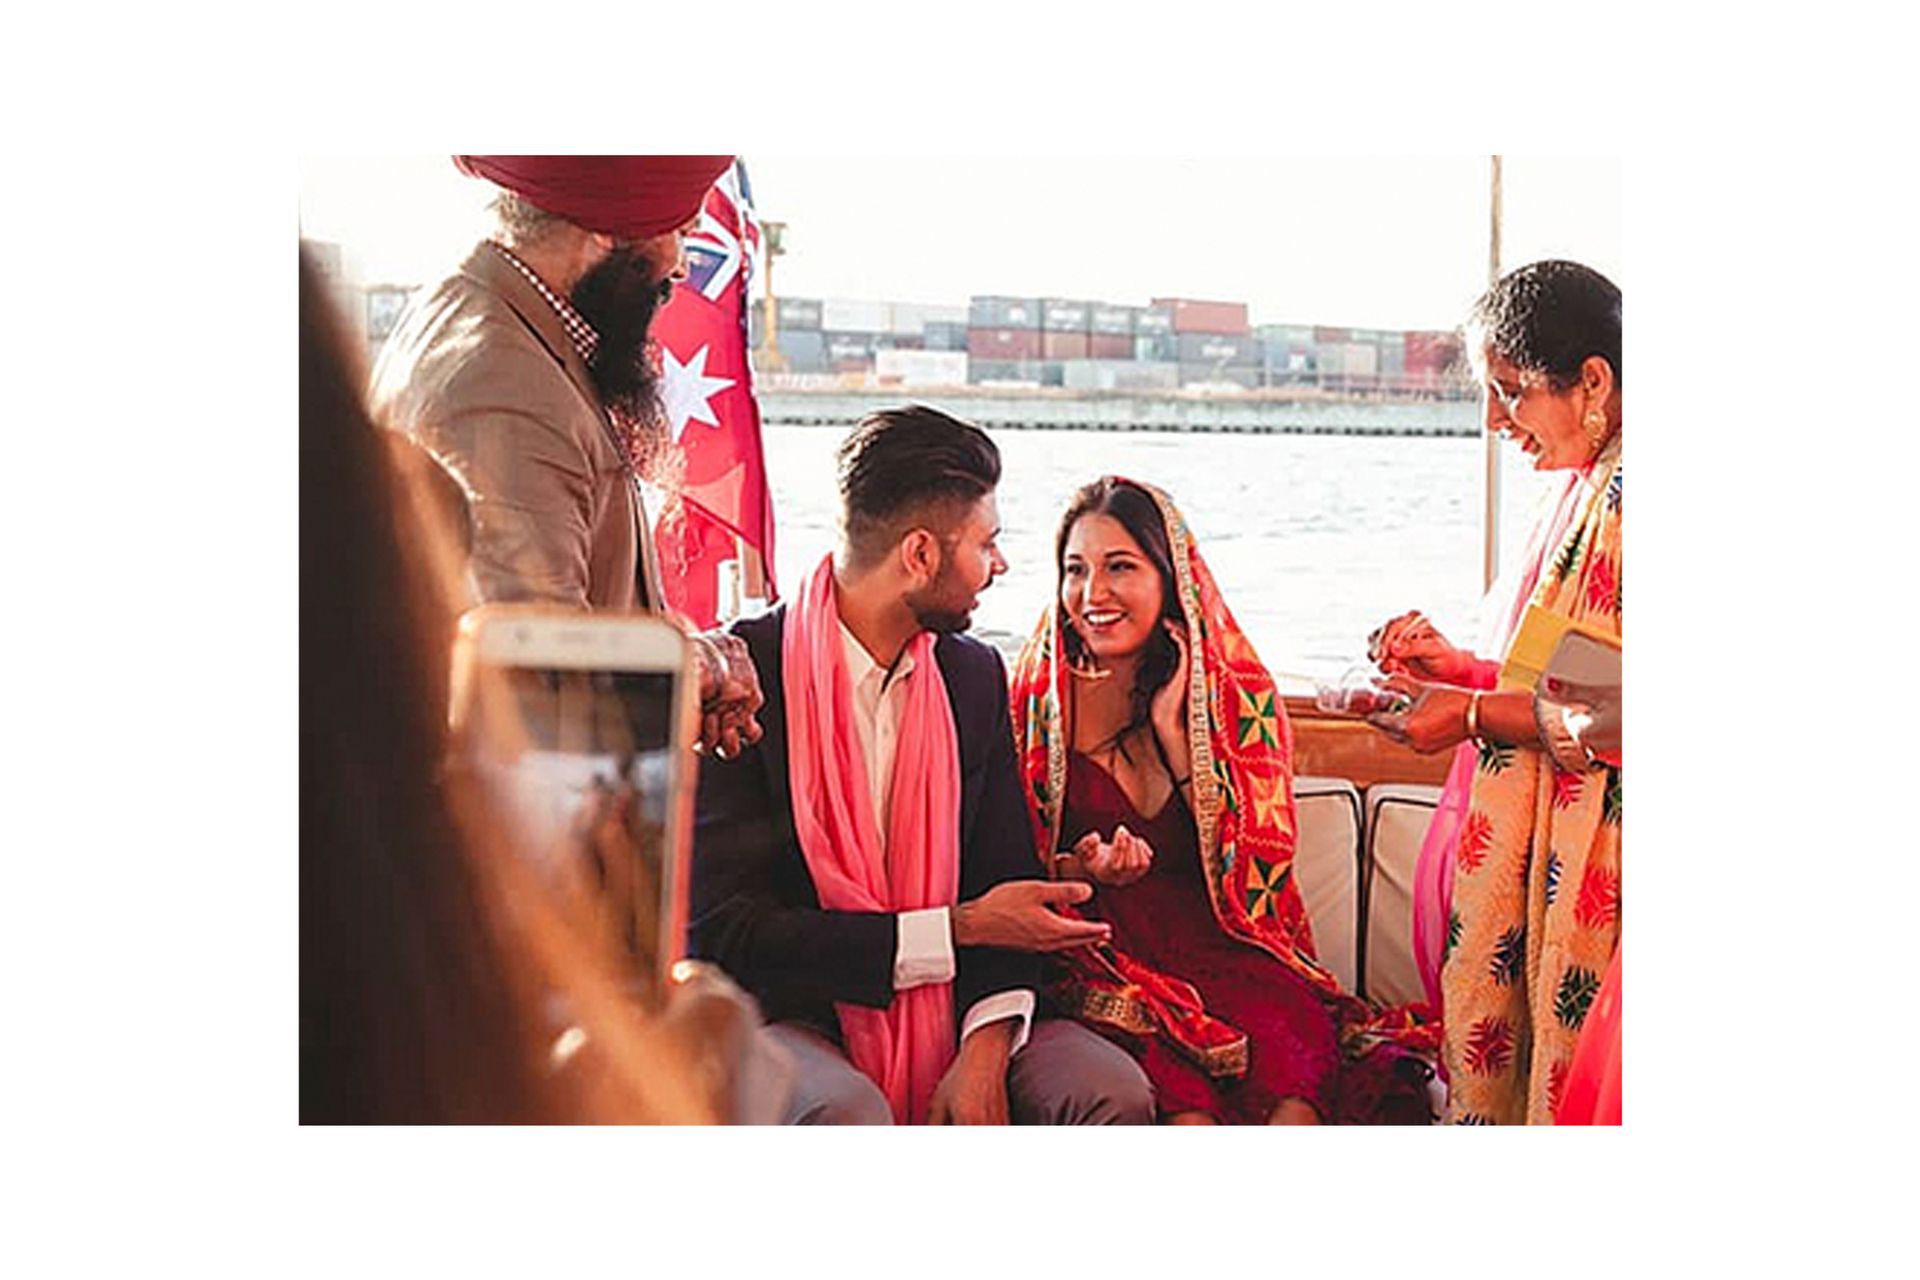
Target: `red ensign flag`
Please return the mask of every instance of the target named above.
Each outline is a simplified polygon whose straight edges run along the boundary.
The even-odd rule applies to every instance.
[[[689,278],[679,283],[652,323],[661,365],[660,397],[668,428],[685,455],[681,502],[671,504],[656,523],[656,539],[667,603],[704,629],[717,625],[721,605],[720,564],[741,558],[740,542],[757,551],[765,570],[767,598],[774,599],[774,522],[765,469],[760,417],[748,359],[747,316],[749,285],[762,245],[743,162],[736,161],[709,192],[696,230],[686,238]]]

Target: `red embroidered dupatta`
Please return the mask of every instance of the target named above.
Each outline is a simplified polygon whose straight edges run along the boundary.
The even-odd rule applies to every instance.
[[[1131,482],[1155,498],[1168,536],[1187,633],[1190,668],[1188,718],[1199,851],[1217,925],[1230,937],[1272,955],[1316,989],[1334,1016],[1344,1057],[1352,1063],[1384,1049],[1436,1053],[1439,1030],[1410,1008],[1376,1009],[1341,989],[1335,976],[1316,961],[1309,920],[1292,873],[1296,839],[1291,728],[1276,685],[1225,604],[1184,519],[1167,495],[1150,485]],[[1240,1077],[1248,1067],[1246,1035],[1207,1011],[1198,991],[1178,977],[1149,968],[1111,945],[1063,952],[1050,968],[1048,995],[1085,1021],[1135,1036],[1160,1036],[1215,1077]],[[1038,847],[1046,861],[1059,846],[1066,776],[1065,698],[1071,695],[1057,599],[1049,605],[1017,661],[1009,683],[1016,740]]]

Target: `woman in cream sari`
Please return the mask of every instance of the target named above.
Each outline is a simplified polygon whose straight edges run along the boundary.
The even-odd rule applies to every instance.
[[[1416,612],[1397,617],[1374,634],[1374,656],[1396,685],[1416,697],[1410,711],[1374,723],[1421,751],[1455,750],[1455,763],[1416,870],[1415,950],[1430,992],[1442,1004],[1451,1119],[1459,1123],[1550,1123],[1566,1092],[1577,1040],[1608,974],[1620,939],[1622,787],[1616,699],[1610,716],[1581,713],[1550,699],[1550,689],[1498,688],[1501,664],[1455,648]],[[1548,260],[1521,268],[1500,279],[1477,304],[1468,326],[1469,345],[1484,383],[1487,429],[1515,442],[1541,470],[1565,471],[1567,482],[1533,538],[1486,651],[1507,659],[1544,623],[1577,628],[1617,648],[1621,637],[1621,294],[1610,281],[1580,264]]]

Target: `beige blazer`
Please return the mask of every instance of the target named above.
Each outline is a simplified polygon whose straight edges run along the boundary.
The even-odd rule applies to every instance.
[[[376,417],[434,450],[460,475],[474,496],[475,532],[472,563],[481,597],[490,601],[544,601],[597,609],[645,607],[663,598],[638,488],[610,436],[609,422],[583,363],[553,308],[506,260],[483,242],[456,272],[414,302],[384,347],[372,377],[370,404]]]

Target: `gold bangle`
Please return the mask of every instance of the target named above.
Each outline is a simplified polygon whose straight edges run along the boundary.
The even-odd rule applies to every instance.
[[[1479,710],[1482,691],[1474,691],[1470,696],[1465,715],[1466,738],[1476,739],[1480,736],[1479,723]]]

